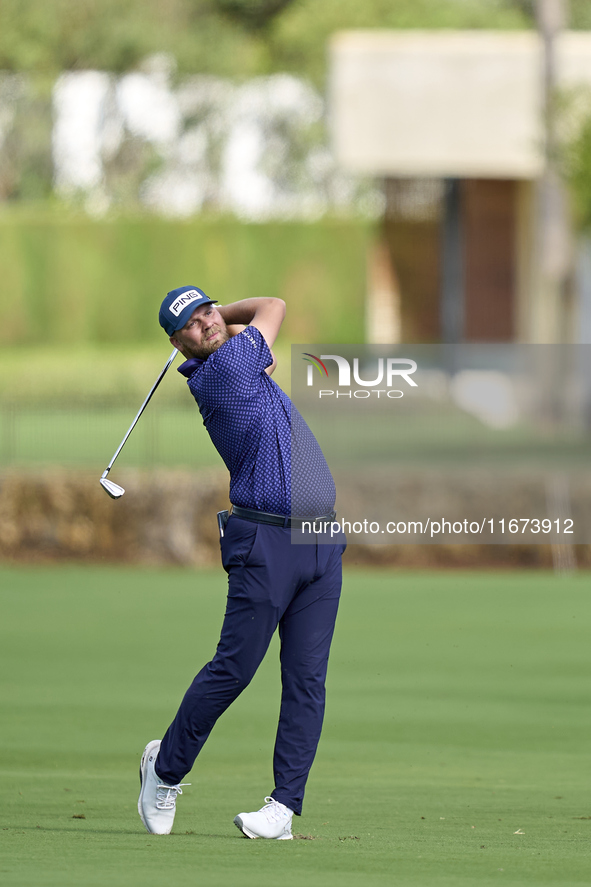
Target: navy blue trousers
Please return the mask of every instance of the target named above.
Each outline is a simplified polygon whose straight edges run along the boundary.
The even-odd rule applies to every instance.
[[[156,768],[157,774],[166,784],[179,784],[190,770],[218,718],[250,683],[267,650],[274,631],[280,627],[282,696],[273,763],[275,785],[271,795],[300,815],[307,778],[315,756],[324,718],[326,670],[341,589],[341,557],[345,547],[344,543],[291,545],[291,530],[247,521],[230,516],[221,544],[223,565],[229,576],[228,600],[220,639],[214,657],[197,675],[185,695],[175,718],[163,738]]]

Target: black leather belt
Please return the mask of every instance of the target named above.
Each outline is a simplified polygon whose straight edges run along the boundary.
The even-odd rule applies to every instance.
[[[318,522],[333,522],[336,516],[336,512],[332,510],[329,514],[305,518],[294,518],[287,516],[255,510],[232,505],[232,514],[241,519],[259,523],[289,528],[294,528],[301,529],[303,523],[318,524]],[[312,532],[314,532],[313,525]]]

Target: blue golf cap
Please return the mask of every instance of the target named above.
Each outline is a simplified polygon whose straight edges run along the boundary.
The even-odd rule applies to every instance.
[[[203,291],[194,286],[181,286],[169,292],[161,305],[159,316],[159,323],[170,337],[185,325],[195,310],[201,305],[217,303],[217,300],[210,300]]]

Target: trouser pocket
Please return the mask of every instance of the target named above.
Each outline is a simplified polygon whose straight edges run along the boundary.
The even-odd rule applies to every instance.
[[[223,536],[220,541],[223,568],[228,572],[231,566],[245,565],[251,554],[256,540],[259,524],[236,518],[232,515],[232,519],[227,521]]]

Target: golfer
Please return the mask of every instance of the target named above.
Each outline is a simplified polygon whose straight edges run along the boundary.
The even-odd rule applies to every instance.
[[[292,529],[301,530],[301,518],[331,521],[334,517],[335,485],[317,441],[286,395],[270,377],[276,363],[271,349],[285,316],[285,302],[274,298],[254,298],[219,307],[196,286],[183,286],[168,293],[161,306],[159,319],[171,342],[187,359],[178,369],[186,377],[210,437],[229,470],[231,513],[221,512],[220,523],[222,563],[229,577],[228,599],[221,635],[214,657],[195,677],[162,741],[154,740],[147,745],[140,766],[141,790],[137,807],[146,829],[153,834],[170,834],[173,825],[177,796],[182,794],[182,784],[219,717],[249,684],[265,654],[275,629],[279,626],[282,687],[281,706],[273,759],[274,785],[260,810],[235,816],[234,822],[247,838],[291,839],[292,814],[300,815],[307,778],[315,756],[323,722],[326,670],[341,588],[341,557],[345,547],[342,535],[333,541],[311,534],[305,544],[291,544]]]

